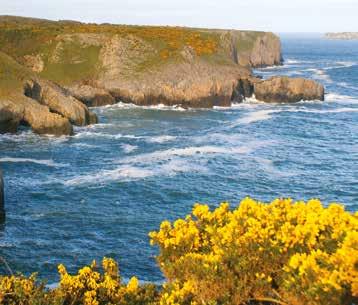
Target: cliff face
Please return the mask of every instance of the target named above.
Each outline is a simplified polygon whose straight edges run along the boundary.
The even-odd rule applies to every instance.
[[[34,73],[21,65],[4,53],[0,52],[0,132],[15,132],[20,124],[29,125],[36,132],[41,134],[70,135],[73,131],[71,123],[77,125],[84,125],[96,122],[95,115],[91,113],[85,105],[71,96],[62,88],[50,81],[44,80]]]
[[[66,22],[55,22],[43,20],[11,17],[0,17],[0,50],[13,56],[15,60],[43,78],[53,81],[66,88],[70,94],[89,106],[111,104],[120,100],[141,105],[156,104],[161,103],[170,105],[179,104],[192,107],[211,107],[215,105],[230,105],[233,92],[240,78],[249,76],[252,67],[281,64],[281,51],[279,38],[271,33],[227,30],[213,30],[170,27],[154,27],[86,24]]]
[[[88,110],[87,106],[98,106],[116,103],[120,101],[142,105],[166,104],[187,107],[199,107],[230,106],[233,101],[240,102],[244,98],[254,93],[254,83],[261,81],[252,77],[251,68],[281,64],[281,47],[279,38],[272,33],[228,30],[215,30],[172,27],[157,27],[84,24],[77,22],[58,22],[28,18],[0,16],[0,71],[4,71],[0,76],[0,132],[16,131],[18,124],[28,124],[38,133],[72,134],[72,124],[81,126],[97,122],[95,115]]]

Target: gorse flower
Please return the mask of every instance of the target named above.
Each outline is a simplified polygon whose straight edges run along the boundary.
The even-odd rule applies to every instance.
[[[165,286],[162,300],[163,304],[186,304],[193,302],[197,304],[244,304],[254,300],[274,300],[291,304],[327,304],[332,305],[351,304],[353,299],[358,297],[358,216],[345,211],[341,205],[333,204],[326,208],[316,199],[306,202],[294,202],[290,199],[277,199],[269,204],[262,203],[246,197],[236,209],[230,211],[228,203],[224,203],[212,212],[207,205],[195,205],[192,214],[172,225],[168,222],[164,222],[159,231],[150,233],[151,243],[160,247],[158,259],[161,268],[171,284]],[[185,284],[195,288],[180,300],[179,296]]]
[[[135,276],[126,284],[122,284],[117,263],[113,259],[104,258],[100,269],[94,260],[90,266],[85,266],[72,276],[63,265],[59,265],[60,282],[57,288],[50,290],[36,280],[35,274],[28,278],[21,276],[0,276],[0,304],[13,305],[152,305],[243,305],[251,304],[330,305],[349,305],[358,303],[358,213],[353,214],[345,211],[341,205],[335,204],[324,207],[319,200],[302,201],[294,202],[290,199],[277,199],[267,204],[246,197],[237,208],[231,210],[228,203],[223,203],[212,212],[207,205],[196,204],[191,214],[174,222],[163,221],[158,232],[150,232],[151,244],[159,246],[158,263],[167,279],[159,292],[155,285],[141,285]]]

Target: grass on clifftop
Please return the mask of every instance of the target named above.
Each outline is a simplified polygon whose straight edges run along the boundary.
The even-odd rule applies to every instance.
[[[136,65],[129,67],[135,72],[142,72],[170,62],[181,62],[187,54],[202,58],[203,60],[218,64],[222,63],[234,64],[227,46],[223,44],[223,34],[229,32],[220,30],[211,30],[174,27],[150,26],[136,26],[101,24],[90,24],[68,21],[52,21],[28,18],[5,16],[0,17],[0,51],[10,55],[21,64],[26,64],[25,56],[39,56],[43,62],[44,68],[40,75],[65,85],[77,81],[95,77],[101,70],[100,50],[109,39],[114,36],[129,39],[136,38],[151,46],[151,51],[143,52],[141,61]],[[260,32],[230,31],[235,33],[237,48],[240,52],[250,50],[258,36],[264,34]],[[133,51],[128,49],[129,54]]]
[[[32,77],[33,73],[24,67],[19,64],[13,59],[9,56],[0,51],[0,96],[6,97],[16,91],[19,92],[23,91],[24,81]]]

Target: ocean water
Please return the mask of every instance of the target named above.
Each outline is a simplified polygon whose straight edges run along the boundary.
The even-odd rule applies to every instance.
[[[157,250],[149,245],[148,232],[157,229],[163,219],[173,220],[188,214],[195,202],[207,203],[214,208],[222,201],[229,201],[234,207],[247,195],[266,202],[278,197],[290,197],[297,199],[321,198],[325,204],[335,201],[345,204],[348,211],[357,211],[358,204],[358,41],[325,41],[316,36],[308,37],[282,35],[285,64],[280,67],[260,69],[255,72],[265,77],[283,75],[308,77],[323,82],[327,92],[325,102],[301,102],[295,105],[265,104],[251,99],[230,108],[218,108],[210,110],[188,110],[159,107],[143,108],[122,104],[94,109],[100,120],[100,124],[77,129],[74,137],[42,137],[25,130],[13,135],[0,135],[0,165],[4,172],[6,184],[6,222],[0,232],[0,256],[4,257],[13,270],[28,274],[36,271],[51,283],[58,281],[56,264],[64,263],[70,271],[106,256],[113,257],[119,261],[122,275],[125,279],[135,275],[144,281],[162,281],[162,275],[154,260]],[[2,265],[1,272],[7,272]]]

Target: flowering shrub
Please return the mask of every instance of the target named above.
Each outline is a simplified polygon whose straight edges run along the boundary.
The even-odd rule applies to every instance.
[[[95,262],[79,270],[77,275],[72,275],[68,274],[64,266],[60,264],[58,268],[61,278],[58,288],[52,292],[57,304],[86,305],[129,304],[149,304],[155,297],[155,286],[151,285],[142,287],[139,286],[137,277],[131,278],[127,285],[122,285],[118,270],[118,265],[113,259],[104,258],[102,262],[103,274],[98,272]]]
[[[159,231],[150,233],[151,243],[160,247],[158,262],[168,281],[161,296],[161,304],[247,304],[251,302],[266,302],[284,304],[336,305],[351,304],[358,296],[358,214],[353,215],[345,211],[343,207],[337,204],[332,204],[326,209],[317,199],[306,202],[294,202],[289,199],[278,199],[269,204],[261,203],[246,197],[235,210],[231,211],[228,204],[224,203],[214,211],[210,211],[207,205],[196,205],[191,215],[171,223],[166,221],[162,223]]]
[[[207,205],[196,205],[191,215],[171,223],[164,220],[159,231],[150,233],[151,243],[160,247],[158,262],[167,279],[160,292],[155,285],[139,285],[137,278],[133,277],[126,285],[121,282],[117,264],[113,259],[103,258],[101,269],[94,263],[79,270],[77,274],[71,276],[63,265],[59,265],[60,281],[58,287],[51,290],[45,288],[44,284],[38,282],[35,275],[28,278],[21,276],[0,276],[0,304],[17,305],[157,305],[225,305],[264,304],[299,305],[346,305],[357,304],[358,298],[358,213],[353,214],[346,212],[342,206],[333,204],[326,208],[317,200],[311,200],[307,202],[294,202],[289,199],[278,199],[266,205],[246,197],[236,209],[230,211],[228,203],[224,203],[212,212]]]
[[[100,273],[95,262],[79,270],[77,275],[72,275],[68,274],[64,266],[60,264],[58,268],[61,278],[58,287],[51,290],[45,289],[45,285],[37,282],[34,275],[28,278],[22,276],[0,277],[0,304],[13,305],[107,305],[115,304],[118,305],[146,305],[154,304],[158,298],[158,293],[155,285],[148,284],[140,286],[137,278],[133,277],[126,285],[122,284],[118,271],[118,265],[113,259],[104,258],[102,262],[103,273]]]
[[[44,290],[44,284],[36,284],[36,275],[33,275],[28,278],[21,276],[12,276],[6,277],[0,277],[0,304],[14,305],[21,304],[28,305],[26,304],[47,305],[47,299]]]

